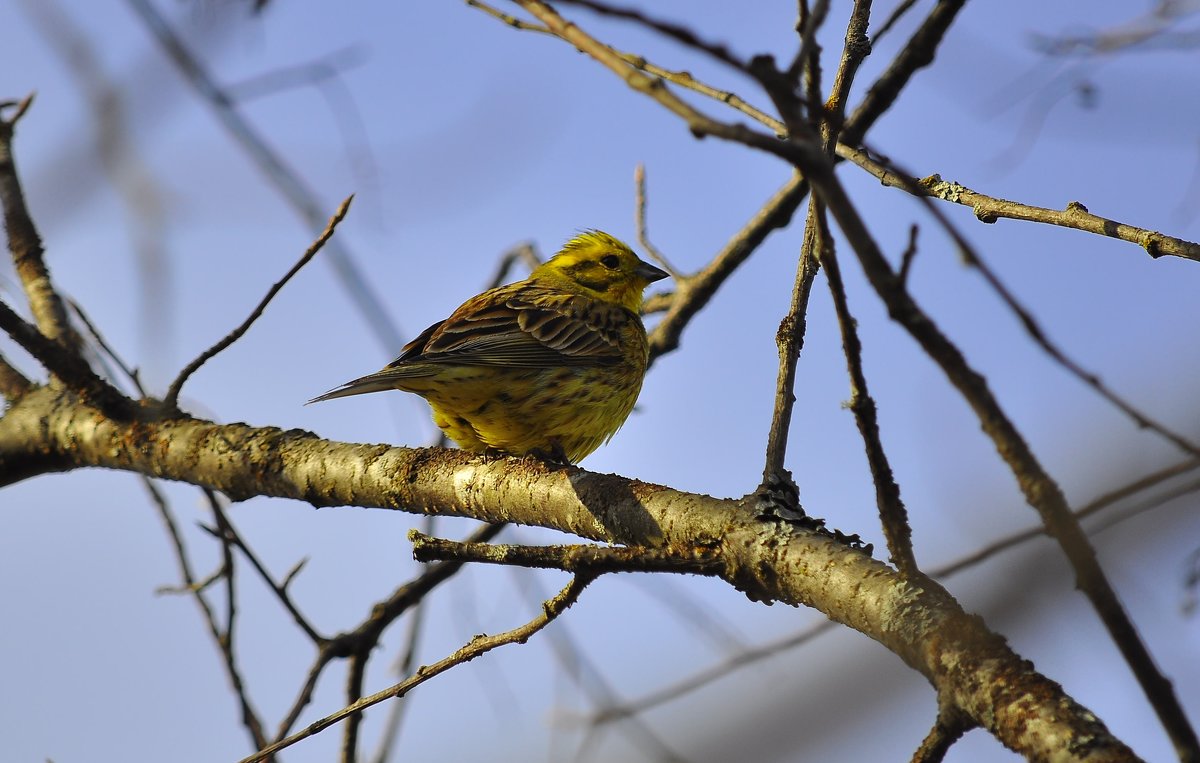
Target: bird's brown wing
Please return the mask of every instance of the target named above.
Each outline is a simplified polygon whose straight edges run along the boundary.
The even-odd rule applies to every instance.
[[[638,319],[623,308],[526,283],[493,291],[467,302],[446,320],[429,328],[406,347],[404,353],[388,368],[424,363],[492,366],[535,367],[609,365],[621,362],[620,331],[629,321]]]

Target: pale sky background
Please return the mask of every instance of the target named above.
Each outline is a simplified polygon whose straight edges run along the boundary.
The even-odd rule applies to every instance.
[[[238,2],[155,2],[227,87],[330,56],[346,65],[334,80],[276,90],[244,104],[245,115],[316,193],[326,217],[352,191],[357,202],[338,233],[407,340],[485,286],[504,250],[529,239],[546,255],[581,228],[600,228],[633,242],[633,171],[647,165],[651,238],[685,272],[700,268],[790,174],[776,159],[711,139],[695,141],[675,118],[560,41],[513,30],[460,2],[274,2],[257,18]],[[0,99],[39,94],[19,127],[16,154],[55,279],[160,395],[178,368],[238,324],[313,237],[163,55],[126,1],[9,0],[0,4]],[[134,475],[94,470],[34,478],[0,492],[0,759],[15,761],[235,761],[251,751],[217,654],[191,599],[154,594],[179,580],[163,527]],[[1200,240],[1200,81],[1196,49],[1154,51],[1068,64],[1037,53],[1032,36],[1082,33],[1126,23],[1150,3],[969,3],[938,56],[869,136],[869,143],[921,177],[935,172],[989,194],[1057,208],[1077,199],[1099,215]],[[719,496],[743,496],[759,482],[776,370],[775,329],[786,310],[802,233],[800,222],[770,238],[649,373],[636,414],[584,467]],[[983,226],[964,207],[943,208],[1064,349],[1151,415],[1198,439],[1197,262],[1147,257],[1136,245],[1011,220]],[[843,628],[644,715],[660,740],[686,761],[750,759],[768,761],[908,760],[935,717],[930,686],[879,645]],[[1048,361],[912,199],[847,166],[839,170],[882,246],[897,259],[914,221],[922,228],[911,284],[916,295],[976,365],[1075,505],[1182,457]],[[436,433],[422,401],[396,392],[303,407],[304,400],[390,361],[321,256],[287,286],[245,338],[202,368],[183,389],[186,408],[219,421],[302,428],[341,441],[427,445]],[[918,562],[934,568],[1037,521],[965,405],[874,298],[848,248],[841,255],[886,445],[913,521]],[[619,697],[629,699],[823,619],[811,610],[753,604],[719,580],[608,575],[551,629],[571,636]],[[1149,761],[1173,758],[1164,734],[1052,544],[1039,539],[949,581],[951,591]],[[555,661],[550,631],[455,670],[412,693],[397,760],[573,760],[581,746],[580,720],[595,708]],[[321,632],[347,630],[416,569],[405,534],[418,520],[405,514],[260,499],[231,507],[231,519],[279,577],[305,556],[310,559],[291,590]],[[844,362],[824,278],[814,288],[788,459],[809,512],[883,547],[861,443],[848,410]],[[1185,576],[1200,541],[1198,502],[1192,494],[1099,534],[1095,543],[1118,591],[1193,719],[1200,716],[1200,621],[1185,612]],[[469,568],[430,601],[420,660],[437,660],[477,634],[523,624],[566,575]],[[280,607],[243,567],[239,654],[255,705],[273,729],[299,688],[313,651]],[[791,57],[795,3],[654,2],[655,15],[684,22],[746,57],[761,51]],[[766,104],[752,85],[675,45],[660,45],[637,27],[570,13],[603,40]],[[86,39],[88,75],[116,88],[127,152],[116,176],[97,160],[97,122],[87,93],[51,37]],[[194,487],[167,485],[202,576],[218,564],[220,550],[195,524],[210,521]],[[582,760],[654,760],[653,752],[617,727],[605,727],[583,746]],[[366,691],[385,688],[408,621],[394,624],[372,662]],[[1013,761],[985,732],[973,731],[949,753],[950,761]],[[328,671],[301,725],[343,706],[343,665]],[[159,229],[165,268],[150,284],[135,252],[148,220]],[[909,22],[883,40],[858,76],[857,98],[913,28]],[[285,761],[335,760],[340,728],[289,749]],[[824,37],[830,74],[843,31],[841,2]],[[364,753],[373,755],[387,706],[367,712]],[[571,542],[556,534],[522,527],[501,536],[510,541]],[[141,188],[161,214],[130,208],[117,186]],[[10,265],[0,266],[0,295],[24,308]],[[701,609],[720,626],[682,616],[670,602]],[[444,520],[438,533],[458,538],[469,524]],[[35,374],[31,361],[3,341],[1,351]],[[711,114],[743,118],[699,100]]]

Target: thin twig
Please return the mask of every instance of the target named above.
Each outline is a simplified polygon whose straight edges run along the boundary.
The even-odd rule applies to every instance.
[[[504,13],[480,0],[465,0],[467,5],[478,9],[507,25],[515,29],[553,35],[549,29],[543,26],[529,23],[509,14]]]
[[[678,43],[704,53],[733,68],[748,72],[748,65],[736,56],[723,44],[702,40],[692,29],[673,22],[653,18],[639,10],[631,8],[621,8],[593,0],[559,0],[565,4],[574,4],[588,9],[600,14],[634,22]]]
[[[226,583],[225,600],[226,611],[225,626],[218,642],[231,676],[240,676],[237,666],[236,647],[237,642],[235,630],[238,612],[238,600],[236,584],[236,571],[230,525],[215,491],[205,488],[203,492],[216,521],[217,536],[221,544],[222,560],[222,577]],[[256,747],[261,748],[268,742],[263,724],[250,702],[248,692],[239,679],[235,686],[242,713],[242,721]]]
[[[384,690],[365,697],[342,709],[314,722],[301,731],[266,747],[242,760],[241,763],[256,763],[350,716],[388,699],[403,696],[412,689],[454,667],[470,661],[498,647],[513,643],[524,643],[575,603],[586,586],[596,578],[594,574],[580,573],[554,597],[543,604],[543,612],[526,624],[505,632],[491,636],[480,635],[449,656],[430,665],[421,667],[410,677]]]
[[[636,547],[583,545],[553,546],[533,546],[451,541],[432,537],[412,528],[407,535],[413,546],[414,558],[420,561],[445,560],[459,562],[473,562],[546,569],[557,569],[572,572],[666,572],[720,576],[726,567],[722,560],[711,552],[701,549],[682,551]]]
[[[318,633],[299,610],[287,590],[287,586],[303,565],[303,561],[294,566],[283,583],[276,583],[274,579],[263,563],[247,544],[222,510],[221,515],[221,529],[223,542],[227,542],[240,551],[250,563],[264,583],[273,591],[276,597],[291,616],[296,625],[305,633],[314,644],[318,645],[328,640]],[[215,494],[209,499],[216,502],[221,500]]]
[[[833,242],[824,220],[824,211],[814,199],[818,229],[818,251],[835,308],[850,380],[850,398],[848,406],[853,414],[862,439],[876,492],[877,507],[892,562],[906,578],[919,574],[913,549],[908,515],[881,439],[875,402],[869,391],[862,359],[862,344],[857,331],[857,323],[849,309],[848,300]]]
[[[212,638],[222,655],[221,661],[243,714],[243,721],[255,746],[261,747],[265,738],[259,716],[252,706],[244,681],[231,646],[232,629],[227,628],[223,630],[212,607],[203,594],[205,586],[200,585],[194,576],[183,539],[166,497],[148,477],[143,477],[142,482],[163,521],[175,552],[178,567],[186,589],[192,593]],[[228,557],[221,570],[222,574],[229,575]]]
[[[1154,259],[1166,255],[1200,261],[1200,244],[1093,214],[1082,204],[1076,201],[1069,202],[1062,211],[992,197],[973,191],[958,183],[945,181],[936,174],[918,181],[919,185],[932,197],[970,207],[980,222],[991,223],[1003,218],[1048,224],[1087,232],[1137,244]]]
[[[851,145],[858,145],[872,126],[894,103],[900,93],[917,71],[931,64],[946,32],[966,0],[939,0],[919,27],[880,77],[873,83],[857,108],[848,120],[842,133],[842,140]]]
[[[880,26],[871,39],[872,45],[877,44],[879,40],[889,32],[895,25],[915,4],[918,0],[903,0],[891,13]]]
[[[83,309],[75,300],[68,298],[67,303],[76,317],[84,326],[92,340],[117,368],[133,385],[139,396],[144,397],[146,393],[137,370],[128,365],[105,339]],[[111,374],[111,367],[107,369]]]
[[[893,183],[918,197],[923,202],[930,213],[952,239],[967,263],[978,270],[985,280],[1014,314],[1035,343],[1057,363],[1086,385],[1091,387],[1102,397],[1132,420],[1139,428],[1148,429],[1187,453],[1200,456],[1200,446],[1144,413],[1112,390],[1096,375],[1071,358],[1051,340],[1027,308],[1021,303],[945,215],[921,191],[932,186],[943,186],[942,181],[929,178],[919,181],[890,164],[867,158],[867,163],[886,174],[888,184]],[[906,275],[903,260],[899,277],[903,285]],[[1200,245],[1194,245],[1199,253]]]
[[[795,173],[722,248],[704,268],[682,282],[667,312],[652,331],[649,338],[652,357],[657,357],[677,349],[684,329],[690,321],[711,299],[716,292],[742,263],[760,246],[770,233],[789,224],[795,211],[808,193],[808,183],[801,174]]]
[[[292,277],[318,253],[333,234],[337,226],[345,216],[354,197],[350,194],[340,205],[323,230],[316,239],[282,279],[275,283],[260,302],[241,325],[200,355],[183,369],[172,383],[163,401],[163,406],[169,410],[177,409],[178,396],[183,385],[191,375],[206,362],[241,338],[263,312],[274,297]]]
[[[634,178],[635,182],[635,225],[639,242],[649,257],[663,267],[677,283],[684,278],[683,274],[672,265],[657,247],[652,244],[649,238],[646,208],[647,202],[645,169],[643,163],[638,163],[635,168]]]
[[[781,322],[776,335],[779,362],[771,423],[767,442],[765,462],[761,488],[773,490],[782,486],[794,492],[795,487],[791,477],[784,466],[788,437],[795,398],[794,390],[796,366],[803,344],[806,327],[807,306],[812,285],[819,268],[819,259],[816,253],[816,228],[810,221],[805,230],[805,236],[798,263],[788,312]]]
[[[422,602],[429,593],[456,574],[463,567],[461,562],[443,562],[428,567],[418,576],[398,587],[388,598],[373,605],[367,618],[353,629],[325,640],[321,645],[308,677],[279,728],[277,740],[282,739],[292,727],[310,701],[319,675],[333,659],[348,658],[356,654],[369,654],[378,644],[384,630],[405,612]],[[504,524],[483,524],[473,532],[468,541],[485,542],[495,537],[503,528]]]
[[[29,214],[13,151],[15,126],[28,111],[34,100],[34,92],[17,102],[8,101],[0,102],[0,204],[3,208],[5,232],[17,275],[20,279],[37,327],[44,336],[71,349],[78,348],[78,338],[70,326],[63,303],[52,281],[45,261],[42,240]],[[13,111],[5,117],[3,112],[9,108]]]
[[[945,713],[940,712],[930,731],[912,757],[912,763],[942,763],[951,746],[975,725],[960,713],[950,711]]]

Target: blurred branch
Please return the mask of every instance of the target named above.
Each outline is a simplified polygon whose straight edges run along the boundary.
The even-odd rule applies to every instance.
[[[589,574],[579,574],[557,595],[544,603],[542,613],[526,624],[505,632],[491,636],[477,636],[456,652],[433,664],[419,668],[415,674],[387,689],[365,697],[338,711],[312,723],[303,730],[264,748],[244,759],[240,763],[254,763],[268,759],[279,751],[315,734],[336,723],[388,699],[404,696],[410,690],[452,668],[470,661],[498,647],[513,643],[524,643],[574,604],[584,589],[596,576]]]
[[[552,653],[563,672],[595,706],[611,706],[620,702],[617,691],[605,675],[605,670],[597,666],[586,650],[582,649],[573,637],[567,622],[545,632]],[[631,743],[641,749],[643,760],[659,761],[663,763],[685,763],[683,759],[667,744],[648,722],[638,717],[628,717],[622,726],[626,737]],[[546,598],[536,576],[526,575],[520,579],[526,584],[519,586],[527,599],[535,599],[530,603],[536,607]],[[585,751],[594,737],[585,734],[575,757],[576,761],[585,759]]]
[[[213,110],[234,139],[244,148],[270,181],[314,232],[321,230],[325,220],[322,204],[315,194],[241,114],[231,96],[220,87],[178,36],[150,0],[126,0],[130,5],[197,93]],[[392,356],[404,342],[366,277],[359,271],[349,250],[341,243],[333,242],[329,248],[328,256],[341,283],[351,297],[351,303],[363,312],[365,322],[388,356]]]
[[[1190,49],[1200,46],[1200,31],[1196,29],[1172,32],[1171,27],[1188,17],[1200,12],[1200,3],[1195,0],[1158,0],[1149,11],[1123,24],[1088,34],[1055,36],[1041,33],[1032,35],[1034,46],[1046,55],[1057,56],[1075,55],[1080,56],[1106,55],[1129,50],[1175,48]]]
[[[879,40],[889,33],[903,16],[915,5],[917,0],[903,0],[882,23],[871,38],[872,44],[877,44]]]
[[[325,228],[281,280],[275,283],[247,318],[236,328],[226,336],[200,355],[183,369],[172,383],[163,401],[163,406],[169,410],[176,410],[179,392],[187,379],[207,361],[229,347],[244,335],[265,310],[268,304],[287,282],[323,248],[347,213],[354,196],[352,195],[344,199],[328,222]]]
[[[139,156],[137,137],[128,113],[126,93],[108,74],[99,55],[72,15],[54,0],[21,0],[22,9],[74,78],[92,113],[88,126],[93,136],[95,154],[125,211],[125,221],[136,255],[140,316],[137,323],[143,346],[143,355],[155,359],[155,371],[170,368],[174,317],[170,273],[171,261],[167,255],[165,199],[168,195]]]
[[[166,497],[152,480],[143,476],[142,481],[165,526],[175,552],[176,560],[183,583],[182,590],[190,591],[199,608],[212,639],[222,656],[222,664],[241,709],[243,722],[250,734],[252,743],[259,748],[267,741],[260,720],[250,701],[243,676],[238,666],[233,647],[233,622],[235,605],[232,587],[232,562],[226,545],[223,565],[219,574],[225,578],[229,587],[229,596],[226,628],[222,628],[212,607],[204,595],[205,586],[201,585],[193,573],[183,538]],[[223,516],[213,494],[207,491],[210,504],[218,518]]]

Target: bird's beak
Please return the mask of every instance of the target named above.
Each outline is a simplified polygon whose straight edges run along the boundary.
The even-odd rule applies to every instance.
[[[639,264],[635,272],[637,276],[648,283],[652,283],[668,277],[668,273],[655,266],[640,260]]]

